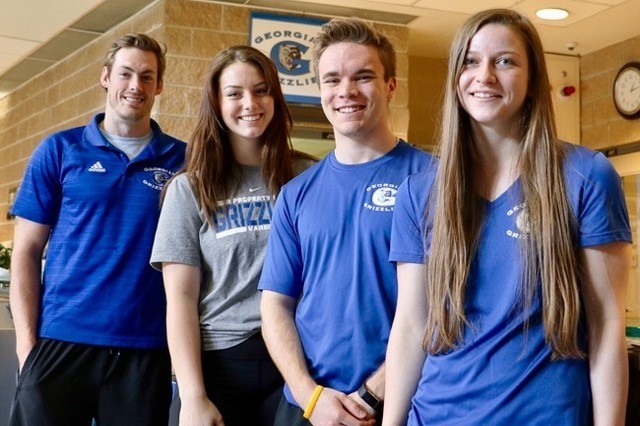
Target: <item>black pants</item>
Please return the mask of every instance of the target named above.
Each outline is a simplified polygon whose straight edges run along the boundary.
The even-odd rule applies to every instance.
[[[167,425],[172,392],[170,357],[167,349],[140,349],[91,346],[48,339],[39,339],[27,358],[19,376],[9,424],[13,426],[42,425],[89,426],[95,418],[100,426],[143,425]]]
[[[213,351],[205,351],[202,355],[203,373],[206,391],[209,398],[216,406],[221,413],[226,426],[254,426],[265,425],[272,426],[280,397],[282,393],[283,379],[269,356],[261,334],[258,333],[239,345],[228,349]]]

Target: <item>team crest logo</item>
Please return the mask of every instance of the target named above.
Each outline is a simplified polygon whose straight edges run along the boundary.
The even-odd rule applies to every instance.
[[[373,193],[372,197],[372,201],[374,205],[385,207],[394,206],[397,190],[393,188],[379,188]]]
[[[386,183],[381,184],[373,184],[366,188],[367,197],[367,201],[365,201],[364,206],[366,209],[374,211],[383,211],[392,212],[395,204],[397,189],[397,185]]]
[[[174,173],[171,171],[162,168],[156,167],[144,168],[144,172],[151,172],[150,178],[146,179],[143,179],[143,183],[148,186],[154,189],[158,190],[162,190],[166,182],[170,180]]]
[[[507,230],[507,235],[513,238],[519,239],[527,237],[530,232],[530,224],[527,212],[525,208],[525,204],[523,202],[512,208],[507,212],[507,216],[511,217],[511,216],[515,215],[515,222],[516,230],[510,229]]]
[[[153,174],[153,180],[157,185],[162,186],[171,178],[170,174],[164,171],[155,171]]]

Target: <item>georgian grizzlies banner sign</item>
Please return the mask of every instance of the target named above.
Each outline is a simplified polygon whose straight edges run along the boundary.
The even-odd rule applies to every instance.
[[[318,19],[276,15],[261,13],[251,13],[250,40],[250,45],[260,50],[270,57],[277,67],[283,92],[287,101],[293,103],[320,104],[320,97],[317,78],[312,63],[312,43],[315,36],[326,21]]]

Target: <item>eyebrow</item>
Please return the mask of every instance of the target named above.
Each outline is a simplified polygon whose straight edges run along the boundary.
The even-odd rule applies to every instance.
[[[135,73],[136,71],[132,68],[128,66],[124,65],[120,65],[118,68]],[[147,70],[143,70],[140,74],[157,74],[155,73],[157,72],[152,69],[145,69]]]
[[[367,75],[376,75],[376,71],[374,69],[368,68],[361,68],[353,74],[354,76]],[[331,71],[322,75],[322,78],[339,76],[338,75],[340,74],[336,71]]]
[[[242,89],[243,87],[244,86],[234,85],[228,85],[223,87],[223,90],[228,89]],[[263,86],[267,87],[267,82],[266,84],[265,80],[254,85],[253,88],[257,88],[258,87]]]
[[[502,51],[495,52],[494,55],[497,56],[503,55],[506,54],[510,54],[519,56],[523,56],[515,50],[500,50]],[[469,50],[468,49],[467,54],[479,54],[479,52],[474,50]]]

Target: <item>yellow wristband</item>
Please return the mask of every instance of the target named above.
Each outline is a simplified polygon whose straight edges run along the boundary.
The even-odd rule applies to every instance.
[[[308,419],[310,418],[312,414],[318,399],[324,387],[320,385],[317,385],[311,398],[303,414],[304,419]]]

